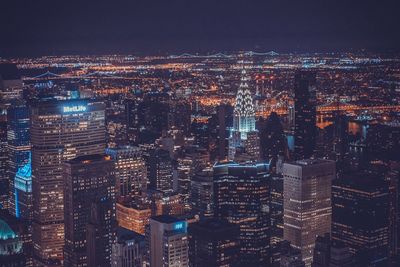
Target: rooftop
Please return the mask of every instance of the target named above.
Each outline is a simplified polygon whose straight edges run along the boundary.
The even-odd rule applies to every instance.
[[[161,215],[157,216],[151,217],[151,219],[162,223],[173,223],[177,222],[182,221],[181,219],[168,215]]]

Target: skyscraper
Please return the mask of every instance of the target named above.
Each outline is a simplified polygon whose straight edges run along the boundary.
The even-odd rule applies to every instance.
[[[143,267],[143,263],[146,244],[145,243],[145,237],[141,235],[127,229],[120,227],[118,227],[116,231],[116,237],[117,241],[113,244],[112,248],[112,252],[111,267]]]
[[[172,160],[167,150],[159,149],[155,149],[150,151],[150,156],[148,161],[149,169],[148,167],[149,173],[149,183],[150,181],[149,187],[152,189],[161,191],[165,193],[171,193],[173,190],[173,173]]]
[[[231,160],[249,160],[257,161],[260,157],[260,145],[258,133],[256,129],[255,108],[253,104],[253,99],[248,85],[249,77],[247,76],[245,67],[243,67],[241,75],[242,75],[240,85],[236,97],[233,118],[233,127],[230,134],[229,141],[229,146],[228,159]],[[239,155],[240,152],[245,155]]]
[[[33,103],[31,113],[32,172],[33,210],[33,237],[35,260],[38,264],[47,265],[54,265],[59,264],[63,257],[62,248],[64,244],[64,231],[63,190],[64,180],[62,172],[62,164],[67,160],[84,155],[104,153],[105,143],[104,103],[81,99],[64,101],[48,99]]]
[[[248,164],[226,163],[221,163],[214,166],[214,205],[215,209],[214,214],[215,218],[223,219],[240,226],[240,233],[239,237],[241,246],[240,251],[240,258],[241,264],[248,266],[253,266],[268,265],[270,261],[270,226],[269,203],[269,190],[268,186],[269,172],[268,174],[269,164]]]
[[[233,266],[237,266],[239,258],[240,245],[239,242],[239,225],[216,219],[208,219],[206,220],[190,224],[188,228],[189,242],[189,252],[190,266],[195,267],[200,267],[207,266],[212,267]]]
[[[89,252],[87,236],[87,230],[90,220],[92,205],[102,207],[98,215],[102,224],[102,228],[97,229],[96,235],[100,237],[95,240],[97,244],[102,245],[100,253],[95,255],[97,262],[104,266],[110,266],[111,247],[114,240],[115,208],[115,186],[114,165],[110,156],[106,155],[97,154],[81,156],[68,161],[64,165],[64,177],[65,181],[64,198],[65,243],[64,248],[64,264],[67,266],[95,266],[93,265],[88,265],[88,256]]]
[[[17,193],[18,188],[15,188],[15,180],[23,177],[27,179],[31,179],[30,174],[31,170],[31,166],[26,166],[28,163],[31,164],[31,156],[30,135],[29,130],[30,126],[29,109],[23,102],[14,102],[14,105],[10,106],[7,111],[7,147],[8,159],[7,170],[10,183],[9,190],[10,188],[10,210],[16,217],[20,217],[20,212],[18,200],[20,199]],[[26,170],[24,175],[22,175],[22,169],[19,176],[17,179],[16,175],[20,168],[25,168]],[[30,192],[25,193],[31,193],[31,180],[26,182],[29,183]],[[21,187],[20,190],[25,191]],[[27,213],[23,212],[25,216]]]
[[[199,215],[200,218],[207,217],[211,217],[213,214],[213,168],[206,168],[201,171],[196,173],[193,177],[191,184],[190,202],[193,213]]]
[[[311,157],[314,153],[316,141],[316,93],[315,89],[316,77],[315,73],[310,71],[300,70],[295,74],[294,89],[295,117],[294,142],[295,149],[294,150],[294,155],[295,159],[306,159]]]
[[[381,178],[370,173],[362,172],[356,173],[347,174],[342,178],[334,181],[332,188],[332,239],[343,243],[350,248],[350,252],[355,256],[356,263],[360,266],[388,266],[389,242],[389,184]]]
[[[106,154],[110,155],[114,162],[115,168],[115,172],[117,192],[117,197],[122,197],[132,195],[137,195],[143,190],[147,190],[147,171],[144,159],[142,158],[141,151],[138,147],[124,146],[125,147],[114,148],[110,148],[106,149]]]
[[[168,215],[154,216],[150,220],[150,266],[177,267],[189,267],[188,249],[187,222]]]
[[[315,244],[316,236],[331,232],[331,216],[332,212],[331,203],[331,187],[332,181],[335,177],[335,162],[326,160],[301,160],[290,163],[284,163],[283,167],[284,185],[284,239],[290,241],[292,246],[301,250],[303,260],[307,266],[311,266],[313,251]]]

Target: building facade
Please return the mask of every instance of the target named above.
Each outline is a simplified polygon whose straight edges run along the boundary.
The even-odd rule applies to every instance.
[[[293,247],[301,250],[303,260],[307,266],[311,266],[315,241],[318,235],[323,235],[331,232],[331,218],[332,214],[331,199],[331,189],[332,181],[335,177],[335,162],[326,160],[301,160],[290,163],[284,163],[283,167],[284,185],[284,239],[289,241]]]
[[[103,264],[100,266],[110,266],[111,247],[114,241],[115,209],[115,186],[114,165],[109,155],[96,154],[94,155],[80,156],[64,163],[64,176],[65,180],[64,199],[65,242],[64,249],[64,266],[94,266],[89,264],[88,256],[89,252],[87,232],[93,206],[94,204],[98,210],[98,217],[100,218],[102,227],[97,229],[96,233],[99,237],[95,242],[104,249],[100,254],[96,254],[97,261]]]
[[[63,163],[78,156],[104,153],[105,143],[105,108],[103,103],[83,99],[62,101],[51,99],[45,99],[32,104],[31,113],[32,172],[33,210],[33,239],[36,264],[52,266],[60,264],[63,258],[64,234],[64,196],[63,187],[64,183],[63,170]]]
[[[270,262],[270,234],[269,191],[268,185],[269,175],[269,164],[240,164],[229,162],[214,165],[214,216],[218,218],[240,226],[240,233],[239,237],[241,246],[240,251],[240,260],[242,265],[253,266],[268,265]]]

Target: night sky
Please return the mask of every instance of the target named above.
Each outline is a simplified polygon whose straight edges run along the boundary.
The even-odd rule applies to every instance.
[[[23,0],[2,0],[0,8],[0,25],[1,29],[0,52],[1,57],[71,54],[125,53],[144,54],[155,54],[193,52],[205,53],[219,51],[245,50],[288,52],[317,52],[367,49],[386,52],[400,49],[400,1],[374,0],[302,0],[258,1],[194,0],[177,1],[171,0],[155,1],[147,0],[113,1]]]

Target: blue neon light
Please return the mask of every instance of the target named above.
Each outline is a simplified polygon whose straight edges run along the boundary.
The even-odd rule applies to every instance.
[[[177,222],[179,223],[175,223],[174,228],[174,230],[180,230],[184,229],[184,222]]]

